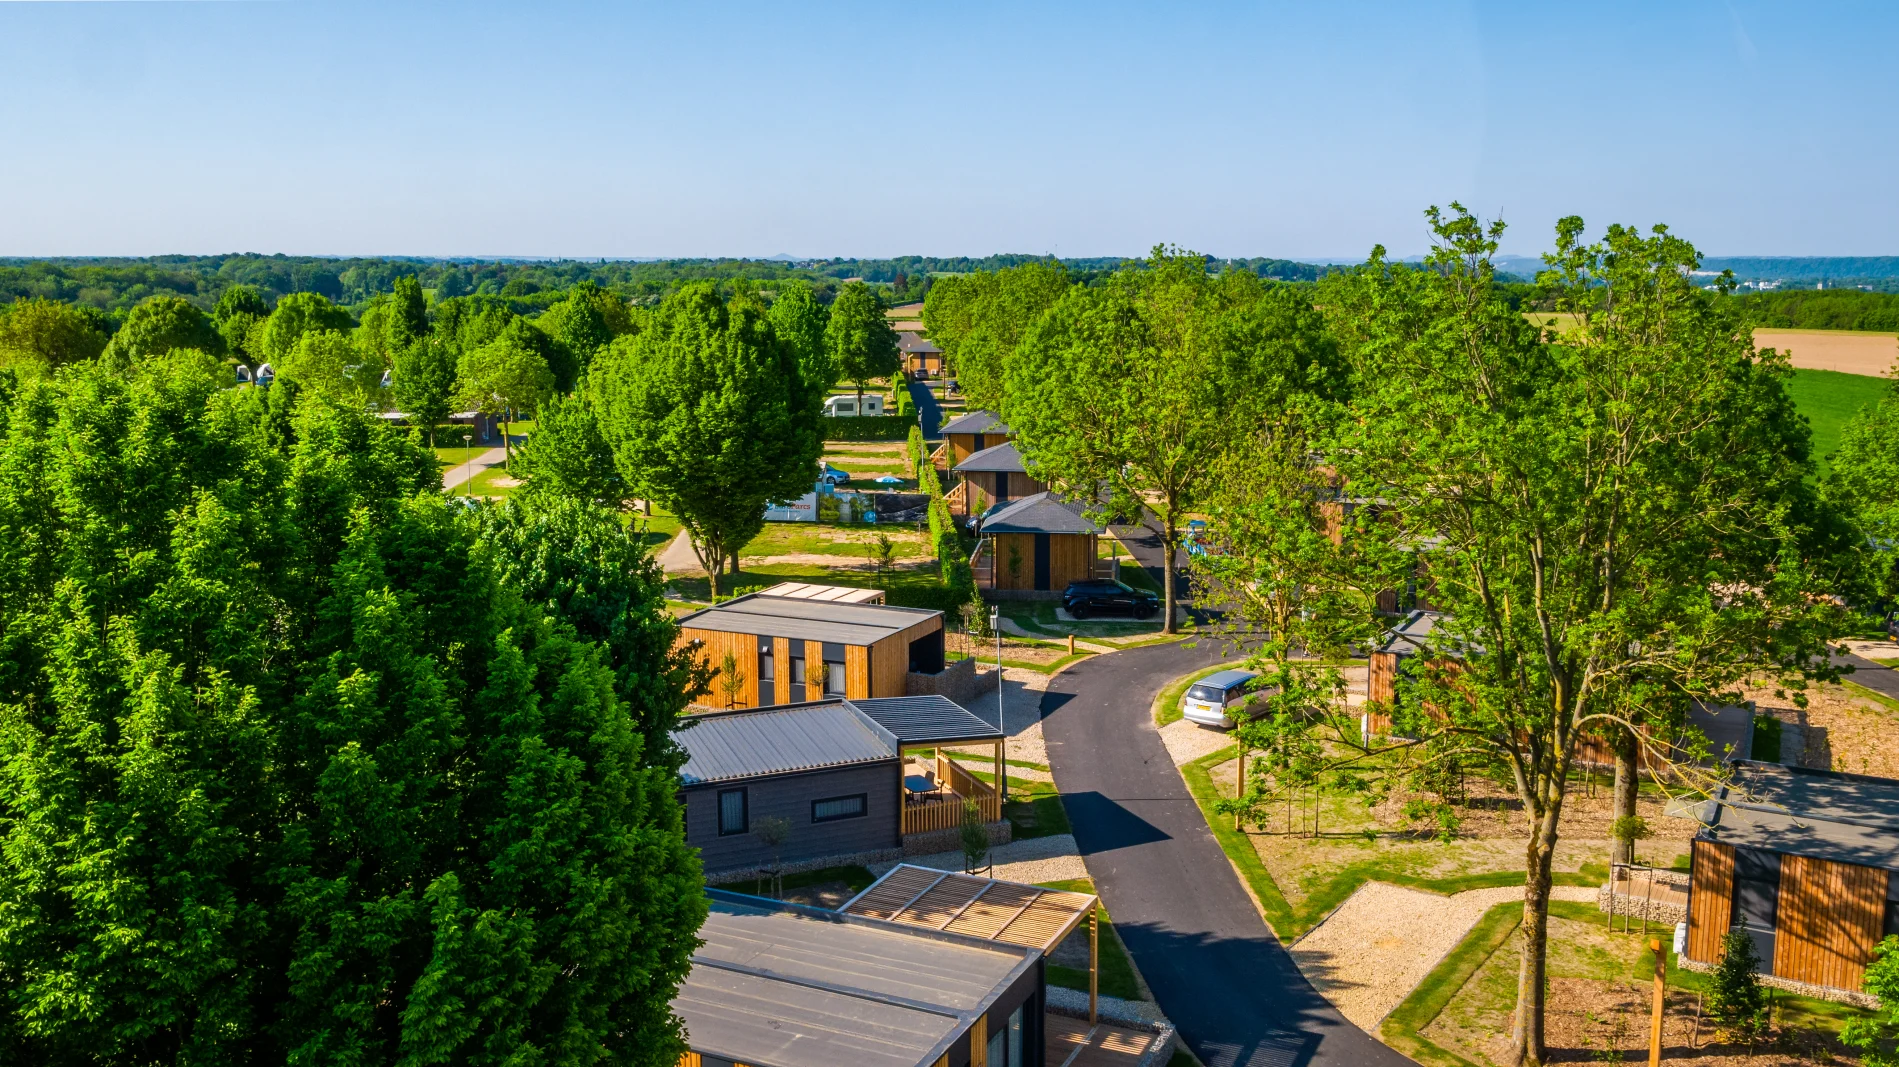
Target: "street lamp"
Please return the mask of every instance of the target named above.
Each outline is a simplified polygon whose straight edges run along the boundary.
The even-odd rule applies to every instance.
[[[996,641],[998,728],[1003,736],[1003,758],[998,769],[998,790],[999,804],[1006,802],[1007,792],[1007,773],[1006,750],[1007,736],[1004,703],[1002,648],[1000,625],[1000,602],[991,604],[989,622]]]

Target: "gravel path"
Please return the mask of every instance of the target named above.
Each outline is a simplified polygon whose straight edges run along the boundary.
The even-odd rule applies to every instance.
[[[1052,881],[1088,878],[1089,874],[1071,835],[1062,834],[1022,840],[996,847],[990,852],[994,868],[990,875],[998,879],[1032,884]],[[902,862],[917,866],[961,872],[965,858],[960,851],[906,858]],[[895,863],[870,864],[869,870],[879,876],[894,867]]]
[[[1294,945],[1291,954],[1309,980],[1349,1020],[1370,1033],[1464,937],[1489,908],[1499,903],[1522,900],[1521,886],[1480,889],[1447,896],[1370,881],[1355,892],[1327,920]],[[1596,887],[1558,886],[1551,891],[1554,900],[1594,901]]]
[[[1179,766],[1233,744],[1233,740],[1226,731],[1202,726],[1182,719],[1159,729],[1162,741],[1175,765]]]

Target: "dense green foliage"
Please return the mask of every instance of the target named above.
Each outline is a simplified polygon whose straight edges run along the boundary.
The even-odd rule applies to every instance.
[[[803,368],[806,382],[821,392],[829,390],[839,379],[839,371],[825,339],[830,314],[809,284],[791,283],[780,288],[769,309],[769,316],[777,336],[793,347]]]
[[[97,358],[107,345],[104,318],[95,311],[44,298],[18,299],[0,318],[0,368],[9,368],[26,377],[44,376],[61,368]]]
[[[1899,937],[1888,935],[1875,947],[1875,957],[1865,972],[1862,989],[1880,999],[1882,1009],[1870,1019],[1855,1020],[1842,1031],[1841,1038],[1843,1043],[1860,1051],[1861,1063],[1868,1067],[1899,1067],[1899,1021]]]
[[[1853,289],[1791,289],[1738,295],[1731,298],[1741,306],[1743,318],[1752,325],[1766,327],[1879,331],[1899,331],[1899,293],[1870,292]]]
[[[672,1067],[682,1047],[667,1007],[705,907],[674,797],[678,757],[663,738],[692,681],[673,655],[655,569],[614,516],[568,501],[541,512],[462,509],[440,494],[435,459],[357,408],[296,387],[236,390],[214,359],[187,352],[142,357],[121,372],[100,364],[20,387],[0,439],[0,969],[0,1062],[48,1064],[617,1063]]]
[[[1025,334],[1043,313],[1055,305],[1076,281],[1061,264],[1037,261],[1001,271],[939,280],[925,300],[923,320],[932,340],[944,350],[946,363],[972,407],[1002,409],[1009,364]]]
[[[860,282],[842,286],[830,308],[825,327],[824,339],[830,366],[840,380],[852,382],[856,387],[860,411],[865,384],[870,380],[896,374],[900,365],[896,333],[884,313],[884,305],[874,290]]]
[[[678,516],[708,572],[715,595],[728,563],[735,569],[738,550],[762,529],[766,503],[799,497],[814,485],[821,448],[818,427],[821,393],[805,380],[797,351],[776,334],[764,308],[749,297],[723,301],[710,283],[687,286],[657,309],[639,333],[617,340],[597,361],[590,379],[601,429],[629,488]]]
[[[103,350],[103,359],[111,365],[122,370],[141,360],[167,353],[175,349],[191,349],[214,355],[223,354],[224,343],[210,317],[189,302],[177,297],[155,297],[134,308]]]
[[[1839,447],[1831,459],[1827,495],[1848,513],[1856,516],[1867,543],[1879,549],[1862,556],[1869,590],[1888,604],[1899,597],[1899,387],[1886,382],[1879,400],[1852,417],[1841,431]]]

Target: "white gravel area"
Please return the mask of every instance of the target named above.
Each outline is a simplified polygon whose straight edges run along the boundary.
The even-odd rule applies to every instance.
[[[1183,765],[1234,743],[1227,731],[1203,726],[1181,719],[1159,729],[1160,736],[1176,766]]]
[[[1461,940],[1492,905],[1522,899],[1521,886],[1480,889],[1447,896],[1370,881],[1358,889],[1332,915],[1293,946],[1292,956],[1313,985],[1353,1023],[1370,1033]],[[1553,900],[1593,901],[1597,889],[1585,886],[1555,886]]]
[[[1038,671],[1006,667],[1003,672],[1003,724],[1006,735],[1005,758],[1049,765],[1041,727],[1041,699],[1051,677]],[[964,704],[974,713],[986,721],[994,722],[996,714],[996,696],[993,665],[987,671],[978,667],[976,694]]]
[[[994,866],[991,876],[1001,880],[1034,883],[1090,877],[1072,836],[1064,834],[1020,840],[993,848],[990,855]],[[964,856],[959,851],[904,858],[902,862],[917,866],[960,872],[963,868]],[[898,864],[891,862],[870,865],[869,869],[878,877]]]

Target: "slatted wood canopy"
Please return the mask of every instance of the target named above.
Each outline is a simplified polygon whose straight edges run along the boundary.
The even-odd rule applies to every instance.
[[[1099,898],[1095,895],[900,864],[838,909],[842,913],[1039,949],[1050,954],[1085,918],[1090,924],[1090,1022],[1095,1021],[1098,978],[1098,930],[1095,918]]]

